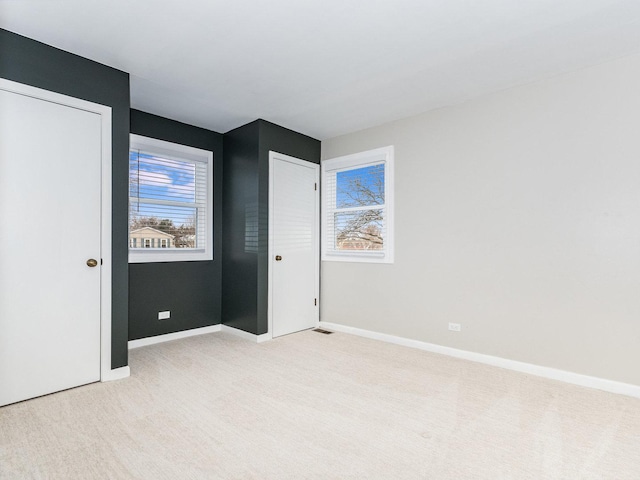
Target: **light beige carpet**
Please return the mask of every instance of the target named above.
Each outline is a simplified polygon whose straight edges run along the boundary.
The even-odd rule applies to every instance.
[[[0,479],[12,479],[456,479],[640,479],[640,400],[573,386],[461,360],[338,333],[328,335],[307,331],[258,345],[221,332],[137,349],[130,352],[131,378],[104,384],[95,384],[0,408]]]

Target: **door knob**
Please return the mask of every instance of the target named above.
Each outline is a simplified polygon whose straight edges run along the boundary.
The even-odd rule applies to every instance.
[[[86,263],[88,267],[96,267],[98,264],[97,260],[90,258],[92,259],[88,259]]]
[[[282,256],[278,255],[276,255],[275,258],[276,261],[280,261],[282,260]]]

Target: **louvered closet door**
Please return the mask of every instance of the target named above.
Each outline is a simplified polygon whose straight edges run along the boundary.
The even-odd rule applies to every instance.
[[[99,114],[0,89],[0,406],[100,380],[100,255],[101,223],[101,118]],[[97,259],[97,267],[88,267],[87,259]]]
[[[272,172],[272,212],[272,256],[270,265],[272,277],[272,315],[273,337],[279,336],[311,328],[316,325],[318,308],[316,304],[319,253],[318,246],[318,193],[315,188],[318,181],[318,165],[289,157],[272,154],[271,166]]]

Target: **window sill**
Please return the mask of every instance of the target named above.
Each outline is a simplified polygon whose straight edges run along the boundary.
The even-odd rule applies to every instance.
[[[144,251],[136,252],[130,251],[128,261],[130,263],[158,263],[194,261],[209,261],[213,260],[213,255],[210,253],[203,250],[176,251],[176,250],[169,252],[164,249],[149,249]]]
[[[337,262],[366,263],[383,263],[390,264],[394,263],[393,258],[388,254],[377,253],[365,254],[339,253],[334,253],[330,254],[324,254],[321,259],[322,261]]]

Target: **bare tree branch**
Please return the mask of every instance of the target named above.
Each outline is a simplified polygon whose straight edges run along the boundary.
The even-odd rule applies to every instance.
[[[378,175],[374,180],[366,183],[360,178],[349,178],[344,186],[338,188],[337,196],[341,208],[356,207],[371,207],[366,210],[340,213],[336,213],[337,248],[344,250],[381,250],[384,244],[383,233],[384,220],[383,215],[383,210],[374,208],[378,205],[384,205],[385,201],[384,194],[384,179]]]

